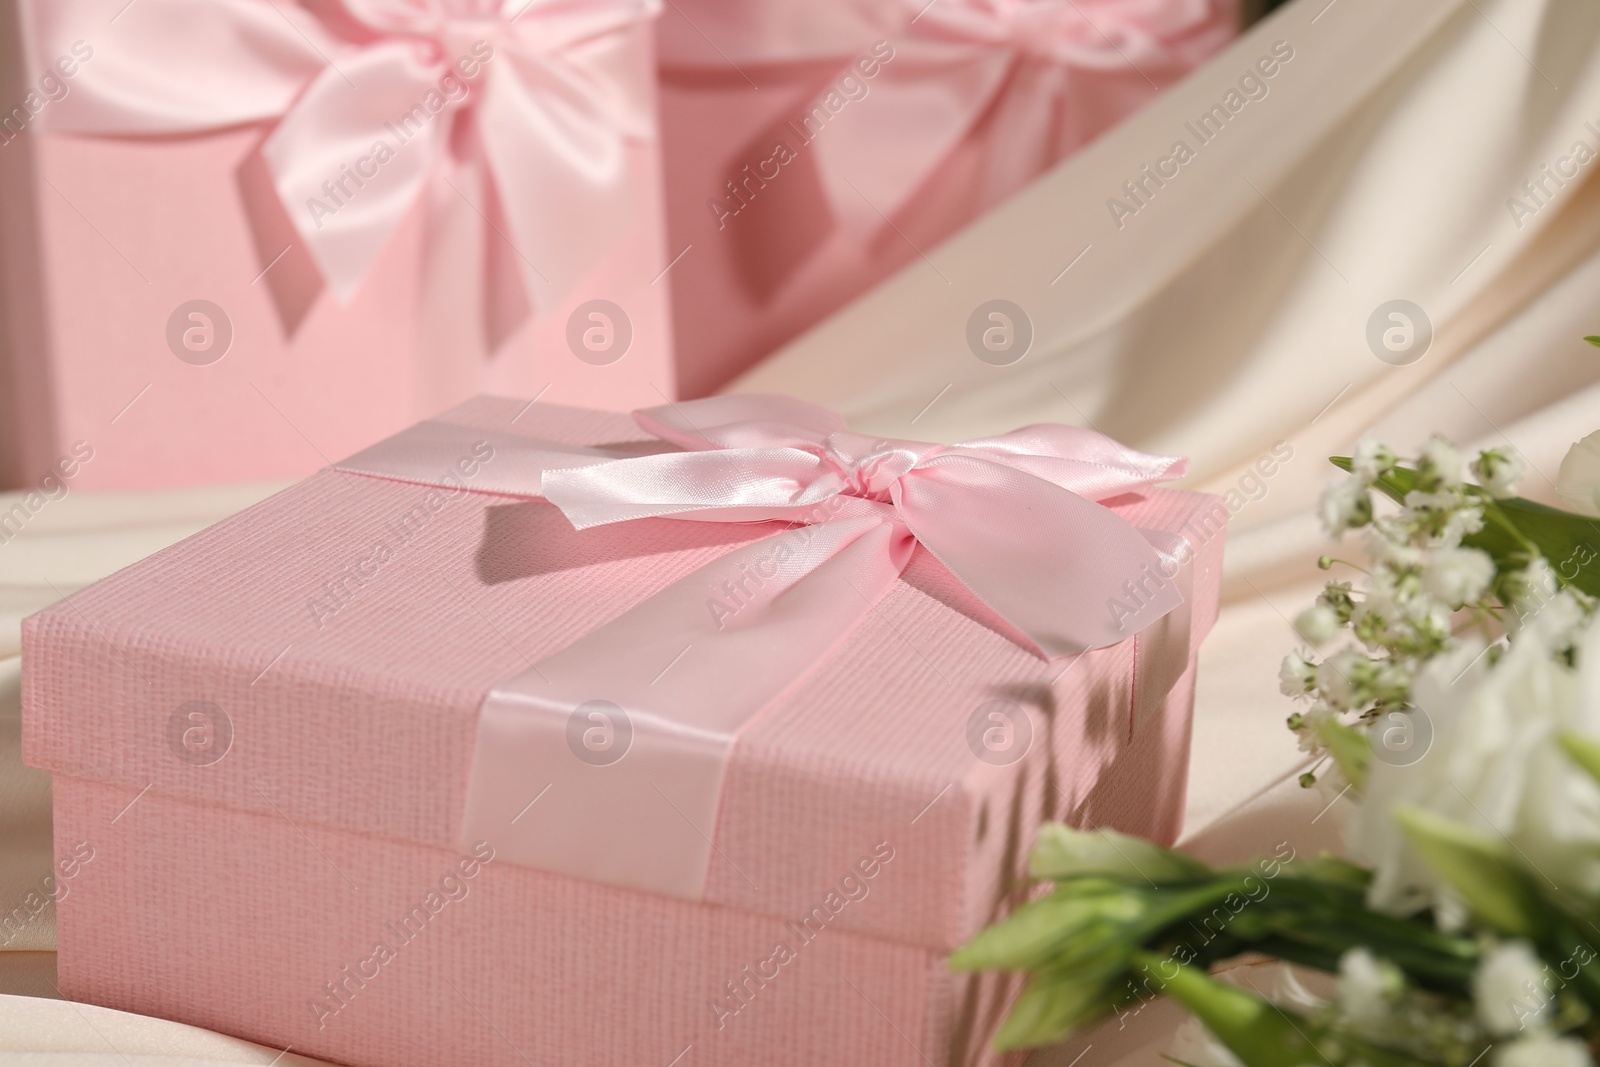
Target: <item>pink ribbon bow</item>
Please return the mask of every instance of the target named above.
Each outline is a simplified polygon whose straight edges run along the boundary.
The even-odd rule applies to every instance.
[[[888,548],[898,571],[909,557],[911,542],[920,543],[1021,635],[1032,652],[1048,658],[1112,644],[1135,632],[1114,604],[1127,604],[1126,582],[1145,582],[1152,591],[1139,608],[1136,629],[1153,622],[1180,602],[1173,584],[1158,577],[1163,558],[1137,530],[1097,502],[1183,476],[1186,460],[1136,453],[1092,431],[1061,425],[1034,425],[1008,434],[949,446],[869,437],[849,431],[837,413],[780,396],[748,395],[713,398],[634,413],[647,431],[684,450],[545,471],[541,492],[579,528],[646,517],[732,521],[842,522],[891,528]]]
[[[490,840],[511,862],[697,900],[704,891],[725,771],[741,729],[816,669],[874,610],[921,544],[1015,631],[1009,637],[1043,657],[1101,647],[1138,633],[1178,607],[1182,548],[1168,535],[1161,553],[1147,536],[1100,503],[1184,473],[1186,460],[1135,453],[1092,431],[1045,424],[951,446],[877,439],[850,432],[838,415],[792,398],[748,395],[708,398],[634,413],[637,422],[673,450],[639,454],[639,448],[583,448],[439,422],[421,424],[340,464],[346,471],[438,485],[441,461],[475,442],[492,446],[494,459],[475,474],[472,491],[547,498],[578,528],[651,517],[722,522],[786,522],[787,527],[720,556],[492,690],[483,700],[460,840]],[[592,733],[626,754],[597,774],[575,747]],[[552,797],[527,817],[529,798],[545,787]]]
[[[335,297],[348,301],[416,201],[424,199],[434,242],[461,224],[494,228],[505,240],[485,240],[485,308],[491,345],[508,336],[533,310],[556,305],[621,235],[631,212],[627,143],[654,137],[648,34],[637,32],[658,10],[659,0],[304,0],[298,4],[259,0],[48,0],[34,5],[35,54],[46,64],[81,40],[95,48],[66,95],[46,115],[53,130],[100,135],[200,134],[246,123],[276,122],[261,148],[279,198]]]
[[[663,65],[713,67],[737,64],[830,60],[843,62],[842,71],[776,135],[815,154],[828,203],[847,230],[873,234],[900,209],[981,120],[991,124],[998,151],[987,153],[974,177],[978,213],[1008,197],[1156,90],[1147,78],[1179,75],[1229,36],[1226,7],[1215,0],[931,0],[845,4],[790,0],[765,0],[760,5],[719,4],[693,8],[694,33],[672,18],[663,22]],[[856,60],[874,55],[873,40],[887,40],[893,56],[865,77]],[[745,154],[752,161],[771,155],[773,133],[764,132]],[[1126,86],[1103,81],[1115,72],[1126,74]],[[1086,85],[1084,71],[1102,81]],[[806,148],[793,143],[797,130]]]

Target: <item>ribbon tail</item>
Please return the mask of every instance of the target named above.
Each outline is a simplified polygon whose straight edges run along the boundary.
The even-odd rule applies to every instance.
[[[897,44],[895,55],[872,81],[853,79],[866,93],[853,100],[840,91],[842,79],[811,104],[811,109],[795,124],[811,137],[804,145],[815,153],[824,192],[836,217],[845,226],[867,234],[874,233],[907,202],[984,113],[1003,84],[1013,63],[1008,49],[911,40]]]
[[[558,62],[521,43],[507,43],[488,70],[486,94],[479,108],[480,139],[504,222],[498,270],[510,267],[520,274],[536,315],[558,307],[610,252],[629,228],[637,195],[633,143],[650,138],[653,100],[636,72],[653,69],[648,52],[648,33],[640,25],[625,25],[565,47]]]
[[[335,470],[455,490],[462,486],[464,477],[471,477],[474,491],[526,498],[541,497],[543,480],[547,472],[591,465],[604,465],[645,454],[657,446],[647,441],[606,447],[587,447],[558,443],[514,433],[461,425],[442,420],[427,420],[336,463]],[[467,475],[450,465],[464,457],[474,458],[481,467]]]
[[[485,300],[488,244],[496,239],[486,226],[478,209],[486,182],[480,158],[470,150],[444,152],[429,177],[424,194],[423,252],[416,295],[418,336],[414,360],[416,410],[442,409],[483,390],[484,361],[491,351],[485,315],[467,314],[463,310],[481,307]],[[456,135],[471,134],[471,123],[458,124]]]
[[[483,200],[482,220],[477,227],[481,232],[483,258],[481,290],[479,303],[482,311],[485,343],[489,353],[495,353],[533,317],[535,310],[532,289],[525,280],[525,271],[516,248],[502,235],[510,232],[512,225],[500,186],[490,179],[485,165],[478,169]]]
[[[728,760],[741,728],[806,678],[873,608],[911,556],[912,540],[900,525],[866,518],[792,529],[742,547],[691,574],[491,692],[483,704],[462,827],[462,842],[488,841],[511,862],[693,900],[702,899],[713,858],[718,810]]]
[[[426,253],[422,267],[419,319],[423,327],[421,408],[430,409],[455,402],[483,390],[484,361],[498,351],[531,318],[532,306],[514,249],[506,237],[508,225],[482,150],[481,137],[475,123],[460,121],[455,131],[460,147],[444,154],[430,177],[426,197]]]

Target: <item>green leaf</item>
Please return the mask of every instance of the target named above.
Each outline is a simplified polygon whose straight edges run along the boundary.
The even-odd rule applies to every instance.
[[[1087,893],[1079,889],[1063,889],[1016,909],[1007,919],[978,933],[950,957],[949,966],[958,971],[997,970],[1032,970],[1054,960],[1071,941],[1078,940],[1080,949],[1087,947],[1090,932],[1100,933],[1102,941],[1110,928],[1125,926],[1144,915],[1149,907],[1140,894],[1113,884],[1101,883],[1103,890]]]
[[[1590,595],[1600,595],[1600,568],[1589,566],[1600,554],[1595,546],[1600,545],[1600,524],[1592,517],[1567,512],[1519,498],[1496,501],[1495,505],[1515,529],[1536,547],[1563,580]],[[1463,539],[1463,543],[1489,552],[1499,566],[1515,552],[1515,539],[1491,522],[1480,531]]]
[[[1325,852],[1318,855],[1284,866],[1282,875],[1295,880],[1316,882],[1364,894],[1373,877],[1371,870]]]
[[[1364,791],[1371,763],[1371,744],[1367,734],[1330,718],[1323,722],[1317,729],[1318,736],[1340,769],[1351,784],[1357,795]]]
[[[1247,1067],[1355,1067],[1432,1067],[1429,1063],[1409,1055],[1318,1024],[1297,1012],[1277,1006],[1258,995],[1212,978],[1198,968],[1180,965],[1148,955],[1134,960],[1135,965],[1176,967],[1176,975],[1161,970],[1166,992],[1185,1007]]]
[[[1583,339],[1587,342],[1600,348],[1600,336],[1590,335],[1592,336],[1585,336]]]
[[[1154,969],[1165,983],[1164,991],[1178,1001],[1206,1026],[1247,1067],[1282,1067],[1289,1064],[1320,1064],[1329,1061],[1325,1053],[1305,1035],[1312,1026],[1297,1014],[1280,1009],[1254,994],[1211,978],[1198,969],[1151,955],[1142,955],[1133,962]]]
[[[1103,877],[1138,886],[1191,882],[1207,877],[1211,873],[1205,864],[1179,852],[1164,848],[1147,840],[1106,829],[1087,831],[1076,830],[1061,823],[1048,823],[1041,827],[1030,861],[1030,872],[1034,877],[1058,881],[1089,876]]]
[[[1052,1043],[1067,1037],[1074,1029],[1108,1011],[1114,998],[1113,983],[1118,973],[1095,980],[1057,972],[1047,972],[1031,978],[996,1035],[993,1046],[1002,1051]]]
[[[1600,740],[1595,739],[1572,733],[1561,733],[1556,740],[1569,757],[1583,770],[1600,783]]]
[[[1478,919],[1504,935],[1539,938],[1545,927],[1542,905],[1526,876],[1517,868],[1499,842],[1461,824],[1412,806],[1396,805],[1392,815],[1429,867],[1455,892]]]

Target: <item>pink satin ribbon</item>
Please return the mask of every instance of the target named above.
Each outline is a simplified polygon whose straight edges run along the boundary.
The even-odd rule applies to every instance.
[[[1092,102],[1076,99],[1082,91],[1076,71],[1124,71],[1143,82],[1142,70],[1170,72],[1185,56],[1173,43],[1218,21],[1214,0],[896,0],[857,3],[765,0],[760,3],[690,3],[692,28],[681,18],[664,21],[661,45],[663,66],[717,69],[745,65],[827,61],[841,64],[841,76],[866,85],[867,97],[850,103],[813,143],[829,204],[848,229],[873,233],[908,200],[981,119],[990,114],[999,151],[985,161],[978,206],[985,209],[1010,195],[1097,132]],[[891,43],[895,57],[867,79],[851,66],[880,39]],[[753,143],[764,158],[773,146]]]
[[[43,0],[30,6],[35,57],[47,65],[82,39],[96,50],[71,81],[71,91],[43,116],[53,131],[110,136],[192,135],[258,122],[276,123],[261,148],[279,197],[335,297],[348,301],[418,198],[426,203],[431,233],[465,224],[498,230],[514,253],[486,241],[485,307],[492,344],[509,335],[530,313],[556,305],[625,232],[631,212],[627,143],[654,138],[652,60],[646,22],[659,11],[659,0],[590,0],[580,3],[517,0],[144,0]],[[392,157],[379,162],[372,151],[381,140]]]
[[[724,555],[490,691],[483,705],[461,840],[489,840],[514,863],[691,899],[704,893],[724,775],[739,731],[824,661],[893,586],[918,542],[1015,629],[1014,639],[1044,659],[1104,647],[1153,626],[1184,603],[1177,576],[1182,548],[1170,535],[1145,534],[1099,503],[1183,475],[1186,460],[1135,453],[1092,431],[1050,424],[947,446],[856,435],[832,412],[786,397],[749,395],[709,398],[634,413],[639,424],[663,442],[659,450],[580,448],[438,422],[424,423],[342,463],[345,471],[436,485],[445,458],[486,437],[496,454],[473,481],[473,491],[546,498],[578,528],[649,517],[718,522],[785,521],[790,527]],[[590,730],[632,733],[625,756],[606,766],[584,761],[573,744]]]

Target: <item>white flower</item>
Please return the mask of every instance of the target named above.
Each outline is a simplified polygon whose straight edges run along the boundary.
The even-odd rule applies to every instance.
[[[1402,991],[1404,984],[1403,975],[1395,965],[1379,958],[1363,946],[1345,952],[1339,962],[1337,991],[1340,1013],[1358,1031],[1369,1032],[1382,1027],[1388,1019],[1392,1002]]]
[[[1332,640],[1338,634],[1340,625],[1338,617],[1333,609],[1324,604],[1319,603],[1301,612],[1295,620],[1294,626],[1303,639],[1315,647],[1322,647]]]
[[[1514,623],[1516,630],[1524,627],[1546,607],[1556,597],[1559,587],[1556,573],[1543,556],[1535,556],[1523,570],[1509,573],[1505,588],[1507,596],[1514,611]]]
[[[1516,636],[1517,641],[1538,643],[1549,655],[1562,652],[1576,643],[1587,620],[1585,609],[1570,591],[1562,590],[1555,593],[1535,614],[1519,619],[1520,627]]]
[[[1450,514],[1443,527],[1433,539],[1431,543],[1439,547],[1454,547],[1460,544],[1465,536],[1479,532],[1483,527],[1483,511],[1476,507],[1468,506],[1459,508]]]
[[[1495,836],[1503,834],[1539,873],[1575,893],[1600,896],[1600,785],[1572,762],[1556,741],[1559,731],[1600,737],[1600,625],[1578,635],[1577,670],[1553,658],[1545,640],[1518,638],[1493,664],[1480,641],[1471,638],[1431,660],[1416,673],[1411,700],[1420,711],[1410,719],[1424,754],[1403,764],[1374,759],[1361,805],[1353,809],[1349,830],[1352,856],[1375,870],[1368,900],[1379,910],[1401,915],[1444,903],[1436,877],[1409,845],[1390,813],[1398,803],[1417,807]]]
[[[1593,1067],[1593,1062],[1584,1043],[1578,1039],[1537,1034],[1523,1037],[1496,1050],[1493,1061],[1495,1067]]]
[[[1513,941],[1496,945],[1481,959],[1473,979],[1473,997],[1476,1014],[1480,1024],[1490,1035],[1503,1036],[1518,1033],[1546,1021],[1553,1013],[1554,997],[1544,986],[1545,965],[1525,941]]]
[[[1364,525],[1372,519],[1372,505],[1368,490],[1358,479],[1340,478],[1329,483],[1321,498],[1319,512],[1324,530],[1331,537],[1337,538],[1347,529]]]
[[[1300,751],[1308,753],[1321,751],[1322,746],[1320,731],[1323,723],[1338,718],[1333,709],[1324,704],[1316,703],[1302,715],[1303,728],[1300,733],[1298,746]],[[1330,771],[1326,770],[1317,778],[1319,782],[1325,781]]]
[[[1572,445],[1560,465],[1557,481],[1557,493],[1567,507],[1584,515],[1600,515],[1600,430]]]
[[[1470,467],[1482,487],[1498,500],[1515,496],[1516,486],[1525,472],[1526,465],[1519,453],[1512,449],[1491,449],[1483,451]]]
[[[1281,663],[1279,675],[1280,691],[1286,696],[1300,696],[1310,691],[1314,686],[1316,678],[1316,667],[1307,661],[1296,652],[1289,652]]]
[[[1406,570],[1420,567],[1425,561],[1425,555],[1421,550],[1396,539],[1386,523],[1374,525],[1366,531],[1363,547],[1368,556],[1374,561],[1396,571]]]
[[[1353,649],[1345,649],[1326,659],[1316,667],[1316,688],[1334,707],[1349,710],[1365,702],[1367,690],[1364,683],[1368,672],[1368,659]]]
[[[1370,484],[1392,469],[1397,463],[1397,455],[1369,432],[1363,435],[1357,444],[1352,460],[1352,472],[1364,483]]]
[[[1483,595],[1496,573],[1492,558],[1484,551],[1468,548],[1437,549],[1423,570],[1422,583],[1424,590],[1453,609],[1460,608],[1463,604],[1476,601]]]
[[[1483,517],[1481,508],[1462,499],[1458,492],[1446,490],[1431,492],[1415,489],[1407,493],[1397,521],[1417,543],[1431,547],[1456,547],[1465,535],[1478,532],[1483,527]]]
[[[1424,445],[1418,458],[1418,469],[1423,480],[1431,481],[1448,488],[1453,488],[1462,484],[1462,460],[1459,452],[1453,444],[1442,436],[1434,435]]]

